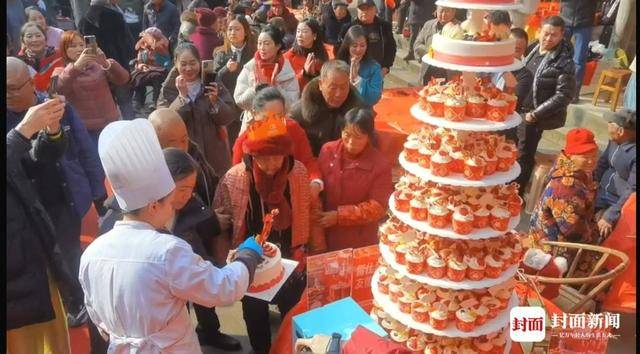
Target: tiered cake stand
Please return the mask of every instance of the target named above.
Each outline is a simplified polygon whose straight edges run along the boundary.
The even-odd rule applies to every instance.
[[[434,329],[427,323],[420,323],[413,320],[410,315],[400,312],[397,304],[393,303],[388,296],[379,292],[377,284],[381,269],[377,270],[372,279],[372,289],[373,297],[381,308],[397,321],[408,327],[427,334],[446,337],[477,337],[506,329],[509,322],[509,310],[518,305],[517,297],[513,294],[508,306],[496,317],[477,327],[472,332],[464,332],[457,329],[453,323],[443,330]],[[505,283],[513,279],[516,273],[517,265],[513,265],[501,274],[498,278],[475,281],[468,280],[459,282],[454,282],[447,279],[433,279],[424,274],[417,275],[409,273],[404,265],[396,263],[393,252],[388,246],[380,243],[381,256],[389,266],[400,274],[414,281],[431,286],[456,290],[467,290],[487,288]],[[508,171],[495,173],[479,181],[471,181],[458,174],[445,177],[435,176],[417,164],[407,161],[403,152],[399,157],[400,166],[408,172],[424,180],[459,187],[488,187],[511,182],[520,174],[521,169],[517,163]],[[413,117],[427,124],[454,130],[479,131],[488,132],[505,130],[518,126],[522,119],[517,113],[512,114],[503,122],[494,122],[482,119],[470,119],[460,122],[454,122],[431,116],[416,104],[410,109]],[[479,240],[505,236],[503,232],[499,232],[489,228],[475,230],[469,235],[459,235],[450,228],[440,229],[430,227],[427,223],[413,220],[408,213],[396,211],[393,195],[389,202],[390,211],[400,220],[412,228],[435,236],[460,240]],[[449,7],[470,9],[472,16],[480,17],[485,10],[508,10],[518,8],[520,4],[506,0],[487,0],[485,4],[478,1],[469,2],[453,0],[449,1],[439,1],[435,4]],[[431,65],[453,70],[472,72],[498,72],[515,70],[522,67],[522,63],[518,61],[506,66],[474,66],[458,65],[442,62],[425,55],[422,60]],[[511,219],[508,229],[512,229],[519,223],[519,216]],[[511,342],[507,339],[504,352],[509,353]]]

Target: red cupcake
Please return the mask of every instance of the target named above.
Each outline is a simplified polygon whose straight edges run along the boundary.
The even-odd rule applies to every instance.
[[[516,161],[517,151],[512,144],[505,143],[501,143],[498,147],[496,154],[498,160],[497,163],[497,171],[505,172],[508,171],[515,162]]]
[[[457,147],[453,147],[449,153],[450,158],[451,156],[451,161],[449,164],[449,173],[463,173],[465,164],[465,156],[461,148]]]
[[[456,259],[456,257],[450,257],[447,263],[447,277],[452,281],[459,282],[465,279],[466,274],[467,266],[461,259]]]
[[[399,281],[394,282],[392,281],[389,285],[389,297],[392,302],[397,303],[400,297],[403,296],[402,290],[402,286]]]
[[[499,257],[492,254],[485,255],[485,262],[486,266],[485,271],[485,277],[493,279],[498,278],[502,272],[504,267],[504,263]]]
[[[424,303],[420,301],[416,301],[412,303],[411,314],[412,319],[420,323],[427,323],[429,320],[429,313],[427,304]]]
[[[510,212],[506,209],[500,206],[494,206],[491,211],[490,218],[490,225],[494,230],[503,232],[507,231],[509,225],[509,221],[511,217]]]
[[[476,315],[476,326],[481,326],[485,324],[488,319],[489,312],[489,308],[482,304],[480,304],[475,308],[473,310]]]
[[[410,208],[410,202],[413,198],[413,194],[411,192],[404,190],[396,190],[394,193],[394,205],[396,210],[400,212],[409,212]]]
[[[460,331],[467,332],[472,332],[475,327],[476,316],[474,312],[470,310],[465,308],[460,308],[456,313],[456,326]]]
[[[410,314],[411,312],[412,305],[415,300],[414,298],[405,294],[405,295],[399,298],[398,301],[399,308],[400,312],[407,314]]]
[[[422,167],[426,169],[430,169],[430,162],[431,158],[434,153],[429,147],[423,146],[419,148],[418,152],[417,163]]]
[[[429,226],[435,228],[444,229],[449,225],[451,218],[449,209],[445,206],[441,204],[433,204],[429,207],[428,222]]]
[[[484,159],[485,163],[484,168],[484,176],[488,176],[492,174],[496,171],[498,163],[498,159],[494,151],[485,150],[485,151],[480,154],[480,156]]]
[[[419,274],[424,272],[426,266],[424,256],[416,249],[409,251],[405,257],[406,265],[408,273],[415,274]]]
[[[426,99],[425,106],[426,111],[430,116],[437,117],[443,117],[444,115],[445,108],[444,104],[447,97],[441,94],[429,95]]]
[[[492,99],[487,102],[487,109],[486,118],[491,121],[500,122],[504,122],[506,119],[508,109],[508,105],[506,101],[499,99]]]
[[[444,118],[451,121],[465,121],[466,105],[466,100],[461,97],[450,97],[445,100],[444,105]]]
[[[396,246],[394,254],[395,254],[395,262],[401,265],[404,265],[406,261],[406,254],[409,248],[407,244],[400,244]]]
[[[484,279],[486,266],[484,259],[473,255],[465,255],[464,260],[467,265],[467,278],[474,281],[478,281]]]
[[[501,99],[507,102],[507,107],[506,112],[507,110],[507,115],[513,114],[515,112],[517,105],[517,96],[510,94],[506,93],[502,93],[500,96]]]
[[[410,162],[416,163],[418,162],[419,154],[420,143],[416,140],[407,140],[404,144],[404,151],[406,160]]]
[[[473,229],[473,222],[474,218],[472,210],[467,205],[463,205],[456,207],[452,217],[452,221],[453,231],[461,235],[466,235],[470,233]]]
[[[520,215],[522,208],[523,201],[521,197],[517,194],[513,194],[508,197],[507,202],[507,206],[510,213],[512,217],[516,217],[516,216]]]
[[[477,181],[480,180],[484,177],[486,163],[482,157],[478,156],[471,156],[465,159],[464,170],[463,172],[466,179]]]
[[[417,221],[428,221],[428,204],[426,200],[415,198],[410,202],[410,214],[411,218]]]
[[[487,105],[486,107],[486,101],[484,97],[480,95],[474,95],[467,98],[466,111],[466,116],[472,118],[484,118],[486,114]]]
[[[447,306],[439,302],[434,304],[434,305],[429,313],[429,322],[431,326],[435,329],[440,330],[444,330],[448,325],[448,311]]]
[[[452,161],[452,159],[447,151],[440,150],[430,158],[430,170],[433,175],[442,177],[447,176],[450,172],[450,164]]]
[[[428,257],[426,263],[427,267],[426,272],[428,276],[435,279],[439,279],[443,278],[446,272],[446,264],[444,260],[438,255],[435,253]]]
[[[485,228],[489,226],[490,215],[490,211],[486,208],[482,207],[475,211],[474,212],[473,227],[477,229],[480,229]]]

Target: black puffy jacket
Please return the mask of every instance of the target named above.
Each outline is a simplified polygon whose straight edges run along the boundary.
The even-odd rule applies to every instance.
[[[578,27],[588,27],[593,26],[598,2],[597,0],[562,0],[561,3],[560,15],[567,26]]]
[[[11,130],[6,136],[7,158],[6,170],[7,186],[6,213],[7,218],[6,231],[6,289],[7,303],[6,325],[8,330],[53,320],[55,316],[51,300],[48,282],[48,270],[56,280],[60,290],[64,291],[71,278],[70,270],[62,258],[55,240],[55,231],[51,220],[40,202],[34,186],[34,181],[55,170],[50,165],[60,159],[64,152],[67,144],[66,137],[56,141],[51,141],[41,132],[33,143],[15,130]],[[26,168],[39,167],[42,176],[27,175]]]
[[[570,43],[564,38],[554,51],[547,53],[534,74],[533,85],[533,112],[536,119],[536,123],[539,128],[545,130],[549,130],[559,128],[564,126],[566,120],[567,108],[576,93],[575,66],[572,58],[573,54],[573,50]],[[538,51],[539,45],[538,43],[527,56],[525,60],[525,65],[531,60]],[[527,110],[527,106],[523,109]]]

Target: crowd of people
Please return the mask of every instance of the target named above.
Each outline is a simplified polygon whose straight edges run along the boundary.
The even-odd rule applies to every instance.
[[[132,349],[197,353],[202,345],[239,351],[240,341],[221,332],[215,307],[240,300],[253,352],[269,353],[271,339],[268,302],[244,296],[263,251],[253,237],[263,229],[265,215],[278,208],[269,240],[280,247],[283,257],[300,263],[273,300],[283,317],[298,301],[306,285],[305,256],[376,244],[378,224],[386,218],[388,199],[392,192],[392,164],[377,147],[374,106],[381,98],[385,79],[394,65],[397,50],[390,5],[373,0],[356,0],[354,14],[346,1],[259,2],[210,0],[177,1],[149,0],[141,10],[141,31],[133,34],[118,0],[92,0],[73,30],[63,31],[51,25],[45,7],[26,6],[19,35],[7,43],[7,205],[7,338],[8,352],[69,353],[67,327],[89,326],[93,354]],[[545,239],[596,244],[608,236],[619,219],[622,206],[635,189],[635,110],[623,110],[607,115],[610,142],[600,156],[593,132],[581,127],[570,131],[532,216],[529,232]],[[504,134],[517,142],[522,173],[517,180],[522,196],[533,171],[535,154],[543,132],[565,126],[568,106],[579,94],[584,67],[582,22],[557,16],[546,18],[535,41],[512,22],[506,11],[492,11],[486,20],[506,27],[516,42],[516,56],[525,66],[513,72],[486,74],[498,88],[517,94],[522,125]],[[461,21],[460,12],[425,0],[400,1],[396,32],[409,25],[409,61],[427,54],[433,37],[448,23]],[[83,252],[80,244],[81,220],[93,206],[99,215],[99,237]],[[452,78],[459,73],[423,64],[418,77],[421,85],[436,77]],[[264,136],[255,132],[266,122],[279,127],[281,133]],[[199,326],[191,331],[188,308],[195,312]],[[228,264],[227,256],[230,249],[238,250]]]

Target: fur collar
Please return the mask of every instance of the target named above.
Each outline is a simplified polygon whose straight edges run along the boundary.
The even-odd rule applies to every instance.
[[[333,110],[329,109],[326,104],[319,87],[319,82],[320,78],[319,77],[310,81],[304,88],[299,105],[302,119],[306,125],[313,125],[318,120],[323,119],[332,111],[337,111],[344,114],[351,108],[360,106],[363,104],[360,96],[355,88],[351,85],[348,97],[340,108]]]

